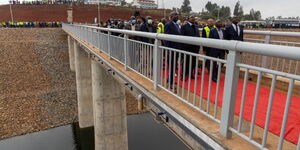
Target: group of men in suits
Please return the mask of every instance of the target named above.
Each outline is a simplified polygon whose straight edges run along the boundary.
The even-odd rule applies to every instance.
[[[206,37],[210,38],[224,40],[232,40],[243,41],[243,27],[237,24],[241,21],[240,20],[238,17],[234,17],[231,21],[232,23],[226,27],[224,29],[221,21],[217,21],[215,24],[215,26],[211,28],[209,35]],[[228,50],[213,48],[206,48],[205,53],[206,51],[206,55],[212,57],[222,59],[226,58],[225,57],[225,53],[229,51]],[[218,71],[218,67],[217,62],[214,61],[212,73],[212,79],[215,83],[217,81]],[[206,66],[209,66],[210,62],[208,60],[208,65]]]
[[[208,24],[209,32],[203,30],[202,37],[204,34],[204,38],[210,38],[224,40],[236,40],[243,41],[243,27],[238,24],[240,20],[237,16],[231,19],[232,24],[223,29],[222,21],[217,21],[214,25],[214,21],[211,19],[208,20]],[[194,16],[189,16],[186,23],[180,27],[177,23],[179,17],[177,12],[170,12],[170,21],[165,26],[165,34],[179,35],[186,36],[196,37],[200,37],[199,28],[196,23]],[[182,80],[186,80],[188,75],[190,74],[190,78],[197,78],[193,75],[195,75],[196,61],[196,56],[186,55],[186,59],[180,59],[182,60],[181,64],[182,68],[180,73],[182,74]],[[175,75],[176,66],[178,59],[178,54],[173,51],[170,51],[167,56],[168,64],[170,64],[168,68],[171,75],[169,76],[168,83],[172,89],[173,82]],[[199,46],[179,43],[169,41],[165,41],[165,46],[172,48],[186,51],[192,53],[199,54],[200,48]],[[206,47],[204,50],[207,56],[224,59],[226,50],[219,49]],[[213,71],[212,80],[216,82],[217,80],[217,74],[218,66],[215,62],[213,65]],[[185,61],[185,63],[182,62]]]

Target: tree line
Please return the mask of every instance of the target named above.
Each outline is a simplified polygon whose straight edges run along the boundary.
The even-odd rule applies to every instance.
[[[210,18],[224,20],[229,19],[231,16],[231,8],[228,6],[220,6],[216,3],[213,3],[209,1],[206,4],[204,9],[202,9],[202,11],[198,13],[192,12],[192,9],[190,5],[190,0],[184,0],[182,5],[180,9],[179,8],[180,13],[185,14],[187,15],[192,14],[196,16],[200,17],[203,19],[208,19]],[[241,6],[240,1],[237,1],[237,2],[235,5],[233,12],[233,16],[237,16],[241,18],[243,20],[261,20],[261,13],[259,10],[255,10],[252,8],[249,13],[244,14],[243,6]]]

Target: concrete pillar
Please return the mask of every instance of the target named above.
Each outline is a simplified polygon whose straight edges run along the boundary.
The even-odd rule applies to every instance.
[[[74,44],[75,40],[73,39],[68,34],[68,40],[69,54],[70,67],[71,71],[75,71],[75,63],[74,48]]]
[[[140,93],[140,95],[138,95],[138,100],[137,98],[138,102],[138,110],[141,111],[143,110],[143,97]]]
[[[67,9],[67,22],[72,23],[73,23],[73,9],[71,5],[71,8]]]
[[[92,61],[92,79],[94,110],[94,117],[95,127],[94,125],[95,133],[95,150],[128,150],[127,124],[126,113],[125,89],[124,85],[121,84],[113,78],[111,74],[104,69],[100,64],[95,61]]]
[[[93,110],[92,89],[91,68],[91,60],[88,56],[88,54],[76,43],[78,42],[74,42],[75,58],[76,79],[77,90],[78,106],[78,112],[79,124],[80,128],[84,128],[93,126]]]

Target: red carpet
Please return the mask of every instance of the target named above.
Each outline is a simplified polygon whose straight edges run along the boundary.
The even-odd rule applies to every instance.
[[[285,139],[297,145],[298,138],[300,133],[300,97],[293,96],[291,102],[287,124],[285,135]],[[275,90],[274,95],[273,105],[271,114],[271,118],[269,127],[269,131],[279,136],[281,128],[283,117],[287,94],[283,92]],[[258,106],[256,116],[256,125],[261,126],[259,127],[264,127],[265,123],[266,113],[267,111],[270,88],[268,87],[261,86],[259,95]],[[244,114],[244,120],[251,121],[253,107],[256,87],[256,84],[248,82],[247,92],[245,101]],[[237,97],[235,112],[236,115],[239,115],[240,106],[242,94],[243,86],[243,80],[239,80],[238,86]],[[222,101],[224,88],[225,76],[223,73],[221,76],[219,93],[218,95],[219,99],[218,106],[222,107]],[[207,100],[208,94],[208,85],[209,79],[208,81],[209,75],[206,70],[205,75],[203,94],[203,98]],[[212,82],[211,97],[211,102],[215,102],[216,89],[217,85],[215,82]],[[197,95],[200,95],[201,81],[201,75],[199,75],[197,81]],[[193,93],[194,87],[194,80],[191,80],[191,90]],[[188,90],[188,84],[186,80],[185,87]],[[180,83],[181,86],[184,83]]]

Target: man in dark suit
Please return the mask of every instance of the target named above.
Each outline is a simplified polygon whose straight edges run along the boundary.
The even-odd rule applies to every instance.
[[[141,17],[143,23],[141,24],[140,29],[141,32],[147,32],[156,33],[156,29],[153,25],[153,21],[151,17],[149,16],[147,16],[146,19],[142,17],[142,19]],[[141,41],[144,42],[154,44],[154,39],[144,38],[146,37],[141,37]]]
[[[181,35],[180,27],[176,23],[178,20],[178,13],[174,12],[171,12],[170,15],[170,19],[171,21],[166,24],[165,27],[165,34],[180,35]],[[174,56],[176,54],[172,51],[168,51],[168,55],[169,54],[167,57],[168,62],[168,69],[170,74],[170,78],[168,79],[168,83],[172,89],[173,81],[175,74],[174,65],[176,65],[177,61],[177,55],[176,55],[174,60]],[[168,47],[176,49],[182,49],[182,44],[176,42],[166,41],[165,42],[166,47]],[[170,64],[172,65],[169,66],[169,64]],[[176,69],[176,66],[175,67]]]
[[[212,29],[209,38],[224,40],[224,35],[225,31],[222,29],[222,25],[223,26],[221,21],[217,21],[216,24],[216,28]],[[223,59],[225,58],[225,50],[213,48],[210,48],[207,52],[207,56]],[[217,62],[214,61],[213,68],[212,80],[215,82],[217,81],[218,71],[218,67]],[[210,61],[207,62],[210,63]]]
[[[238,17],[233,17],[231,21],[232,23],[231,25],[227,26],[225,31],[224,38],[227,40],[233,40],[242,41],[244,40],[243,33],[243,27],[237,24],[241,21],[240,20]]]
[[[188,19],[188,22],[181,27],[181,31],[182,35],[187,36],[200,37],[199,31],[199,27],[195,24],[195,18],[194,16],[190,16]],[[189,76],[193,79],[195,78],[194,75],[196,73],[192,73],[195,71],[196,65],[196,58],[195,56],[191,56],[191,62],[190,61],[190,55],[187,55],[186,58],[186,65],[182,67],[186,67],[185,72],[183,75],[183,68],[182,71],[182,78],[185,79],[186,79],[186,76],[190,74],[189,73],[190,69],[191,69],[191,76]],[[184,49],[185,51],[198,54],[199,52],[200,46],[194,45],[192,45],[184,44]],[[189,69],[190,64],[191,63],[191,68],[190,67]],[[182,60],[184,61],[183,58]]]

